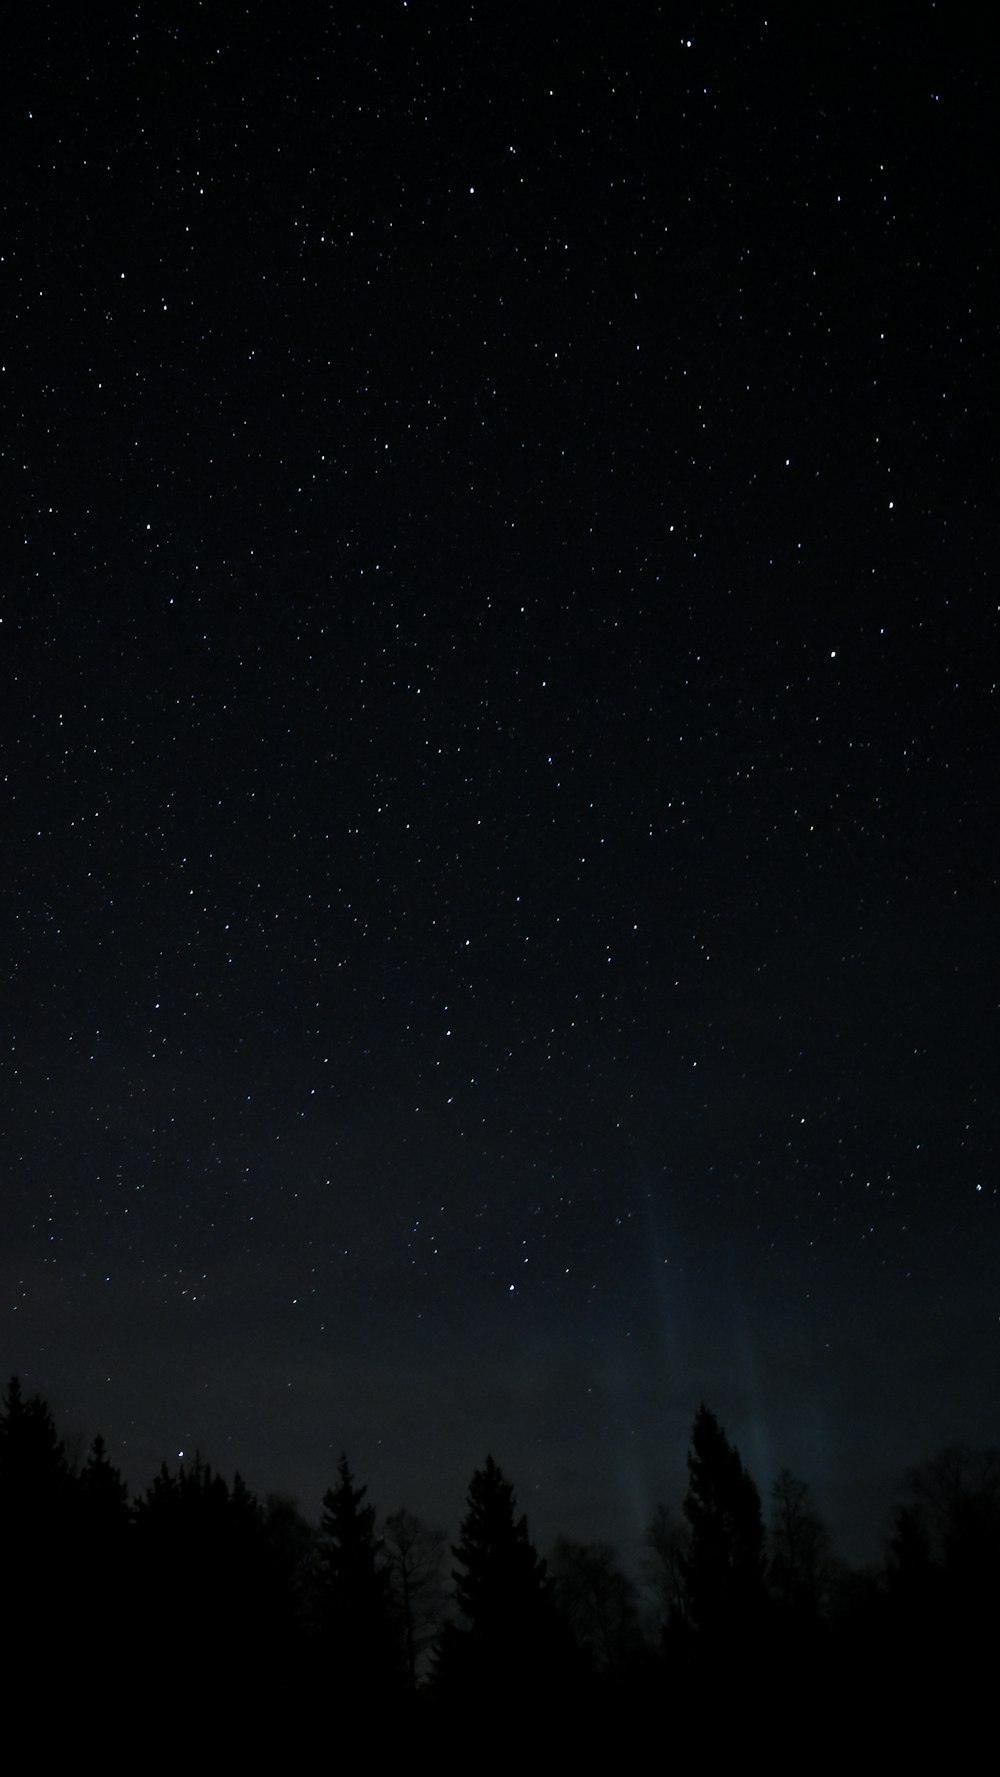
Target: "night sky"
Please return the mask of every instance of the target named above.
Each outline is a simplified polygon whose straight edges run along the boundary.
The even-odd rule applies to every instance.
[[[2,914],[5,1064],[0,1102],[0,1363],[46,1397],[75,1449],[100,1430],[134,1490],[182,1451],[317,1510],[342,1448],[380,1510],[403,1504],[456,1533],[470,1472],[493,1451],[543,1547],[558,1533],[611,1539],[630,1562],[657,1500],[679,1505],[691,1417],[705,1398],[766,1494],[785,1463],[810,1482],[844,1555],[875,1558],[903,1469],[952,1441],[999,1442],[1000,1296],[996,1118],[995,286],[995,54],[986,9],[411,5],[32,7],[5,50],[2,263]]]

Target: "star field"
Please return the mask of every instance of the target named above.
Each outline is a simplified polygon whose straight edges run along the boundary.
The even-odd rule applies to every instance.
[[[997,1441],[994,783],[996,616],[988,382],[991,248],[986,31],[922,4],[902,23],[709,7],[514,13],[413,4],[320,13],[143,8],[110,21],[38,8],[8,69],[5,228],[3,698],[5,1006],[0,1281],[8,1369],[50,1396],[68,1428],[100,1429],[133,1487],[185,1448],[316,1507],[344,1445],[377,1503],[456,1523],[470,1468],[494,1448],[541,1532],[610,1536],[627,1551],[682,1472],[687,1426],[700,1398],[718,1408],[764,1490],[784,1463],[809,1479],[847,1553],[872,1553],[900,1471],[950,1440]]]

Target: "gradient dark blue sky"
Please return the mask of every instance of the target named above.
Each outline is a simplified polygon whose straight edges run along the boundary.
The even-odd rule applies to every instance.
[[[493,1450],[543,1543],[559,1531],[614,1539],[630,1561],[657,1499],[679,1503],[690,1418],[704,1397],[766,1492],[783,1464],[809,1479],[847,1555],[873,1556],[903,1468],[951,1441],[997,1442],[998,1335],[995,1068],[995,498],[988,403],[991,116],[986,35],[925,4],[890,22],[756,8],[474,9],[414,4],[319,12],[144,9],[133,18],[37,8],[8,70],[4,495],[4,920],[9,1041],[3,1093],[0,1246],[6,1368],[48,1395],[68,1433],[102,1431],[134,1488],[183,1449],[316,1509],[343,1447],[374,1500],[456,1526],[470,1470]]]

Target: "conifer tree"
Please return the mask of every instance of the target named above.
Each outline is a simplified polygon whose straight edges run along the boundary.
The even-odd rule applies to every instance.
[[[484,1468],[473,1473],[460,1543],[452,1552],[460,1568],[455,1574],[457,1604],[475,1632],[495,1638],[507,1637],[527,1617],[537,1616],[548,1596],[545,1563],[540,1560],[529,1538],[526,1516],[517,1517],[514,1490],[492,1457],[488,1455]]]
[[[356,1706],[363,1698],[395,1692],[401,1679],[401,1664],[391,1618],[388,1569],[382,1558],[384,1546],[375,1533],[375,1507],[364,1504],[367,1487],[356,1487],[345,1453],[339,1461],[337,1485],[325,1494],[317,1547],[318,1597],[321,1630],[347,1702]]]
[[[64,1513],[68,1501],[69,1472],[62,1443],[58,1437],[49,1407],[39,1395],[24,1399],[17,1376],[10,1378],[0,1417],[0,1506],[8,1523],[19,1519],[22,1533],[30,1526],[47,1524],[51,1533],[53,1516]]]
[[[119,1471],[109,1460],[103,1438],[97,1434],[76,1483],[75,1542],[74,1567],[81,1600],[91,1620],[107,1629],[127,1611],[126,1588],[132,1527],[126,1486]]]
[[[454,1572],[456,1602],[467,1627],[447,1624],[439,1646],[437,1674],[439,1686],[457,1700],[475,1706],[485,1701],[512,1708],[533,1698],[557,1677],[556,1667],[566,1650],[560,1646],[545,1565],[530,1542],[526,1518],[517,1516],[514,1489],[490,1455],[484,1466],[472,1475],[460,1542],[451,1550],[458,1565]]]
[[[692,1536],[683,1562],[692,1622],[699,1630],[715,1635],[745,1632],[761,1614],[764,1604],[764,1532],[758,1490],[713,1414],[703,1403],[695,1417],[692,1430],[692,1447],[688,1457],[689,1485],[683,1508]]]
[[[112,1534],[124,1530],[128,1523],[128,1492],[120,1472],[110,1461],[103,1437],[99,1433],[93,1440],[87,1461],[79,1476],[79,1494],[84,1506],[85,1516],[93,1534]]]
[[[70,1478],[64,1451],[47,1404],[38,1394],[25,1399],[17,1377],[11,1377],[0,1413],[0,1571],[3,1577],[3,1594],[9,1625],[15,1626],[20,1650],[43,1645],[51,1657],[65,1655],[71,1634],[73,1577],[72,1571],[73,1517]]]

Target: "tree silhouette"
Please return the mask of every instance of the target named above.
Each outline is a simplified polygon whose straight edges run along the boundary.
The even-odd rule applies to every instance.
[[[994,1590],[1000,1579],[1000,1450],[975,1450],[963,1445],[954,1445],[907,1472],[907,1488],[933,1558],[962,1589],[987,1587]]]
[[[342,1688],[343,1701],[352,1706],[397,1692],[400,1679],[400,1660],[390,1612],[389,1577],[381,1540],[375,1536],[375,1507],[364,1504],[367,1487],[356,1487],[345,1453],[339,1461],[337,1485],[325,1493],[317,1549],[317,1573],[320,1628],[335,1679]]]
[[[239,1669],[258,1665],[267,1640],[267,1592],[262,1517],[257,1503],[238,1475],[231,1486],[198,1455],[172,1473],[165,1464],[136,1507],[134,1541],[138,1605],[155,1683],[181,1685],[193,1708],[198,1697],[222,1700],[237,1682]]]
[[[127,1526],[129,1518],[127,1488],[118,1469],[110,1463],[103,1437],[99,1433],[93,1440],[87,1461],[79,1476],[78,1493],[85,1506],[88,1521],[92,1531],[99,1524],[112,1533],[123,1530]]]
[[[620,1567],[614,1548],[603,1542],[584,1543],[560,1536],[551,1555],[554,1600],[580,1648],[585,1649],[598,1673],[615,1682],[620,1681],[642,1648],[636,1587]]]
[[[45,1617],[64,1581],[66,1554],[72,1531],[70,1478],[64,1451],[46,1402],[38,1394],[25,1399],[17,1377],[10,1378],[0,1417],[0,1534],[2,1538],[4,1581],[9,1601],[33,1618]]]
[[[93,1631],[103,1645],[107,1636],[116,1634],[119,1620],[132,1611],[132,1601],[128,1593],[132,1536],[132,1524],[127,1489],[119,1471],[109,1460],[103,1438],[97,1434],[75,1484],[74,1549],[75,1585]]]
[[[456,1600],[466,1627],[447,1623],[438,1648],[437,1683],[455,1702],[470,1707],[503,1705],[508,1710],[538,1699],[540,1692],[560,1682],[566,1650],[559,1637],[545,1565],[530,1542],[526,1518],[517,1516],[514,1489],[490,1455],[483,1468],[474,1472],[469,1488],[460,1541],[451,1551],[458,1565],[453,1573]]]
[[[769,1547],[769,1580],[772,1593],[787,1625],[801,1630],[818,1622],[825,1604],[831,1576],[831,1550],[826,1528],[814,1507],[808,1483],[800,1480],[785,1467],[773,1484]]]
[[[764,1533],[758,1491],[714,1415],[702,1404],[694,1419],[688,1465],[689,1483],[683,1509],[691,1531],[691,1543],[683,1561],[692,1621],[700,1631],[718,1637],[744,1633],[762,1613],[764,1601]]]
[[[12,1695],[17,1695],[22,1708],[41,1705],[47,1674],[64,1680],[71,1668],[75,1619],[74,1530],[73,1493],[64,1451],[46,1402],[38,1395],[24,1398],[17,1377],[11,1377],[0,1413],[0,1564],[6,1620],[11,1633],[7,1674]]]
[[[909,1644],[911,1662],[926,1657],[929,1649],[941,1669],[946,1663],[956,1677],[960,1670],[971,1678],[990,1659],[995,1643],[995,1603],[1000,1583],[1000,1451],[954,1445],[909,1471],[906,1479],[910,1503],[898,1512],[886,1572],[889,1604],[900,1640]]]
[[[273,1491],[266,1497],[262,1514],[264,1550],[271,1592],[274,1599],[273,1614],[276,1634],[287,1645],[305,1631],[316,1538],[315,1530],[306,1520],[294,1499]]]
[[[452,1552],[460,1568],[454,1575],[458,1605],[474,1631],[498,1641],[505,1640],[517,1625],[523,1625],[526,1617],[538,1615],[548,1595],[545,1567],[529,1539],[526,1516],[516,1517],[515,1492],[492,1457],[488,1455],[483,1469],[475,1471],[469,1489],[461,1540]]]
[[[643,1574],[648,1588],[655,1598],[663,1637],[672,1635],[688,1626],[690,1618],[686,1571],[690,1552],[691,1533],[687,1523],[679,1520],[666,1505],[659,1503],[656,1508],[653,1519],[644,1536]]]
[[[69,1495],[69,1473],[63,1446],[57,1435],[48,1404],[38,1394],[25,1400],[17,1376],[9,1380],[0,1417],[0,1505],[8,1524],[16,1520],[25,1529],[47,1525],[51,1531],[53,1515],[65,1509]]]
[[[400,1627],[405,1653],[408,1681],[411,1692],[416,1690],[422,1657],[434,1643],[444,1620],[447,1603],[444,1567],[447,1538],[444,1532],[432,1529],[404,1507],[385,1519],[385,1543],[388,1560],[393,1611]]]

